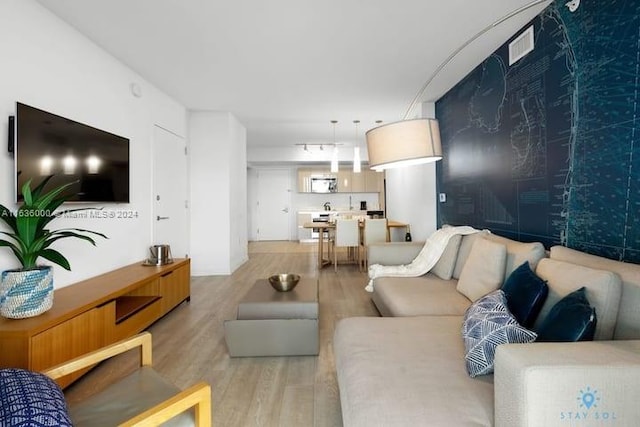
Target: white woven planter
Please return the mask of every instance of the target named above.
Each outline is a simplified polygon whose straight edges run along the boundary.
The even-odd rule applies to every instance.
[[[41,268],[30,270],[10,270],[2,272],[0,284],[0,315],[9,318],[17,319],[37,316],[47,311],[52,307],[54,290],[53,283],[53,271],[51,267],[41,267]]]

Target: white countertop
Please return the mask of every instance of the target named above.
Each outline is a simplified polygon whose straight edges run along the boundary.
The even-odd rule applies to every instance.
[[[317,209],[309,208],[311,209],[299,210],[297,214],[314,214],[318,213],[325,214],[345,214],[362,215],[366,215],[367,211],[363,210],[349,210],[348,208],[344,209],[330,210],[328,211],[321,208]]]

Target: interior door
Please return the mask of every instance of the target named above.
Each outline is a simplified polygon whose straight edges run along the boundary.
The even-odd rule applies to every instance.
[[[186,143],[184,139],[160,127],[155,126],[153,140],[153,201],[154,205],[153,212],[153,244],[170,244],[172,256],[176,258],[188,257],[189,234],[188,223],[188,193]]]
[[[290,171],[287,169],[264,169],[258,171],[257,176],[258,186],[257,229],[257,240],[261,241],[268,240],[290,240],[290,208],[291,186]]]

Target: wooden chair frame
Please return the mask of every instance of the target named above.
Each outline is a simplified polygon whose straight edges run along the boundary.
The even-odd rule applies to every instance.
[[[139,414],[120,425],[124,427],[137,426],[156,426],[168,420],[193,407],[195,414],[195,422],[197,426],[206,427],[211,427],[211,390],[210,385],[202,381],[182,391],[165,401]],[[151,333],[144,332],[123,340],[50,368],[41,372],[54,380],[72,373],[86,368],[133,349],[140,347],[140,366],[152,366],[152,342]]]

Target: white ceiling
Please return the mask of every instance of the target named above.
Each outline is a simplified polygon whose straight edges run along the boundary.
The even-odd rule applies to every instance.
[[[338,120],[335,138],[346,143],[355,139],[354,119],[360,120],[360,135],[375,125],[375,119],[389,122],[401,119],[429,76],[449,55],[484,28],[509,13],[532,2],[528,0],[394,0],[326,0],[322,1],[296,0],[37,0],[43,5],[155,85],[191,110],[231,111],[248,128],[248,146],[287,146],[307,142],[333,142],[332,119]],[[427,89],[424,100],[435,100],[542,10],[549,1],[528,9],[488,32],[462,51],[438,76]],[[416,108],[411,115],[420,114]]]

